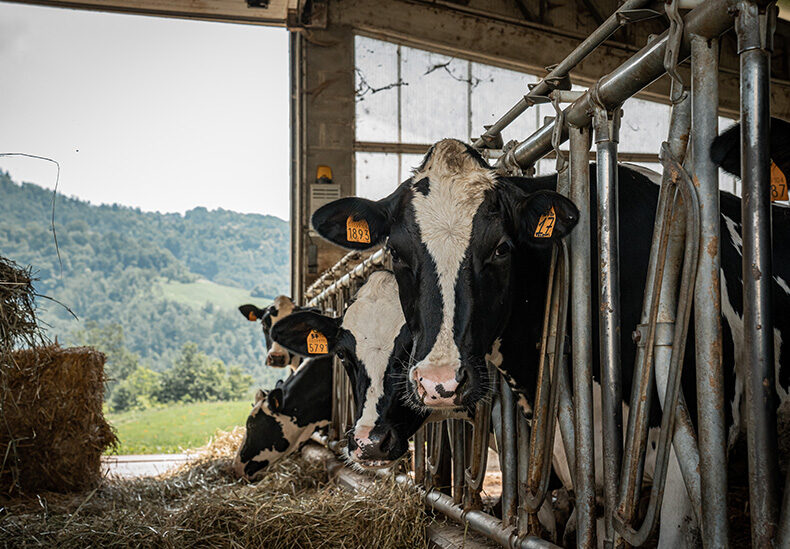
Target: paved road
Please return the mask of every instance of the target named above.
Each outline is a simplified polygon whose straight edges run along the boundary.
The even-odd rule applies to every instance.
[[[131,455],[103,456],[102,461],[103,468],[108,474],[124,478],[129,478],[149,476],[155,476],[177,467],[187,462],[189,458],[184,454],[153,454],[149,455]]]

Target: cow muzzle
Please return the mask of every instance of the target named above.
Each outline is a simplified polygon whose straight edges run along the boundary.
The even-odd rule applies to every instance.
[[[414,384],[417,398],[424,406],[431,408],[444,408],[461,406],[464,394],[468,386],[468,375],[466,370],[460,368],[460,364],[426,365],[417,364],[411,371],[411,379]]]
[[[393,462],[393,458],[392,453],[397,443],[397,437],[391,430],[387,430],[382,433],[372,433],[372,427],[359,427],[349,434],[348,449],[350,458],[359,465],[365,468],[382,468],[390,466]]]
[[[267,354],[266,361],[266,366],[279,367],[285,367],[290,361],[290,356],[286,353],[272,351]]]

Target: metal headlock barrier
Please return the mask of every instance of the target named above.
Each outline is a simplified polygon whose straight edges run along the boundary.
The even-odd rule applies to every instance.
[[[727,481],[721,315],[718,170],[707,153],[718,131],[718,38],[734,26],[737,33],[741,80],[744,359],[747,366],[746,414],[751,530],[753,547],[790,546],[790,475],[784,505],[780,505],[774,374],[774,349],[770,285],[772,281],[769,125],[770,121],[769,82],[773,32],[777,10],[774,2],[706,0],[681,17],[676,0],[664,4],[670,28],[584,92],[570,92],[569,72],[620,27],[657,15],[647,0],[628,0],[495,123],[472,145],[481,150],[504,149],[495,166],[504,173],[523,174],[551,150],[557,154],[558,192],[568,195],[582,214],[567,243],[556,245],[552,259],[531,422],[516,408],[510,387],[500,378],[498,401],[501,412],[492,419],[490,402],[478,404],[473,421],[450,419],[425,425],[414,437],[414,482],[424,492],[426,504],[506,547],[554,547],[541,538],[540,510],[553,504],[547,496],[553,456],[555,431],[559,430],[573,480],[574,510],[571,520],[578,547],[643,545],[653,533],[659,520],[671,449],[675,453],[705,547],[728,547]],[[667,72],[672,80],[670,133],[660,152],[663,170],[640,321],[633,335],[637,349],[627,426],[623,437],[620,335],[617,148],[622,103]],[[339,315],[369,273],[388,266],[387,252],[380,250],[349,271],[348,265],[360,255],[351,254],[307,290],[308,304]],[[604,528],[597,530],[592,377],[592,291],[600,292],[599,320]],[[490,425],[499,420],[497,448],[502,472],[501,518],[482,512],[480,495],[488,454]],[[648,439],[648,417],[655,385],[663,414],[648,508],[638,513]],[[552,101],[557,115],[525,140],[503,146],[501,131],[533,105]],[[681,371],[692,311],[694,315],[697,417],[695,428],[680,389]],[[330,439],[338,441],[350,426],[352,410],[351,394],[346,376],[338,364]],[[590,208],[598,208],[599,288],[592,289]],[[588,156],[593,140],[596,148],[597,204],[591,204]],[[684,82],[677,64],[691,57],[691,82]],[[560,144],[570,139],[570,151],[560,151]],[[566,346],[567,321],[572,335]]]

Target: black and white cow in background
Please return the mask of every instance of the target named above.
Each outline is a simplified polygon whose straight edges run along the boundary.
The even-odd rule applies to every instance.
[[[404,328],[405,324],[398,300],[396,283],[391,272],[374,273],[358,293],[342,320],[328,318],[311,311],[300,311],[279,322],[272,331],[273,339],[307,358],[294,374],[268,393],[258,392],[253,410],[247,420],[247,431],[234,463],[234,469],[239,476],[251,477],[268,465],[295,451],[316,429],[330,422],[333,373],[331,353],[340,355],[351,379],[356,407],[354,428],[349,434],[349,460],[360,467],[379,468],[389,466],[407,452],[409,439],[429,415],[426,411],[407,407],[401,395],[409,388],[394,385],[402,375],[398,373],[407,367],[411,338]],[[307,341],[313,331],[326,340],[325,347],[308,349]]]
[[[238,309],[245,318],[250,321],[260,321],[261,323],[267,350],[267,355],[265,361],[265,365],[279,368],[289,366],[293,372],[298,368],[301,358],[293,355],[277,343],[272,341],[270,334],[272,329],[275,324],[292,313],[304,310],[316,310],[311,308],[303,308],[296,305],[290,297],[280,295],[275,298],[272,304],[263,309],[251,304],[240,305]]]
[[[579,212],[570,201],[556,193],[556,175],[533,178],[504,177],[494,172],[476,151],[456,140],[445,140],[434,145],[419,168],[389,196],[377,202],[356,198],[340,199],[321,208],[313,216],[313,226],[324,237],[346,248],[365,249],[385,242],[393,257],[393,268],[398,281],[403,310],[416,342],[410,374],[416,400],[429,408],[468,405],[482,397],[491,385],[482,358],[498,340],[504,359],[501,369],[517,393],[526,414],[534,395],[547,278],[552,242],[567,235],[579,220]],[[622,330],[627,334],[638,325],[660,178],[643,170],[619,166],[619,188]],[[742,309],[732,301],[740,296],[741,279],[740,230],[740,199],[722,191],[722,290],[727,421],[735,435],[740,428],[740,395],[742,391]],[[678,478],[673,456],[666,497],[678,500],[662,507],[661,546],[693,545],[694,528],[685,490],[676,489]],[[777,340],[777,372],[780,397],[786,397],[789,373],[780,345],[787,335],[789,262],[780,256],[780,247],[775,249],[774,305]],[[693,366],[694,349],[687,347],[683,386],[692,417],[696,417]],[[635,349],[628,338],[622,338],[623,387],[631,387]],[[348,221],[368,223],[370,244],[346,241]],[[774,240],[790,233],[787,207],[774,206]],[[728,150],[722,140],[714,144],[713,159],[738,157],[738,139]],[[780,146],[772,148],[773,161],[788,174],[790,167]],[[785,125],[774,122],[774,132],[786,131],[771,141],[785,146],[790,136]],[[554,215],[553,230],[537,230],[542,219]],[[591,172],[591,204],[596,204],[594,168]],[[659,425],[658,409],[650,420],[651,428]],[[593,338],[593,357],[598,357],[598,340]],[[591,255],[597,258],[597,241],[593,238]],[[593,292],[593,312],[598,309],[597,293]],[[593,269],[592,287],[597,287],[597,271]],[[595,228],[597,215],[593,208],[591,223]],[[597,330],[598,317],[593,314],[593,330]],[[600,373],[596,360],[594,375],[596,382]],[[571,486],[570,476],[563,480]]]
[[[252,410],[246,421],[246,433],[233,462],[233,470],[237,476],[252,480],[267,467],[296,451],[316,430],[329,424],[332,410],[333,365],[330,357],[316,357],[304,361],[298,369],[284,381],[278,381],[274,389],[267,392],[258,389]]]
[[[407,452],[409,439],[427,419],[430,412],[405,405],[407,386],[400,382],[408,365],[412,341],[399,302],[397,284],[392,272],[380,271],[372,274],[360,290],[342,318],[332,318],[313,312],[298,312],[283,320],[272,331],[273,339],[295,353],[305,356],[323,353],[337,355],[341,360],[351,381],[356,410],[354,427],[348,434],[348,456],[351,462],[364,468],[379,468],[388,466]],[[311,334],[319,334],[326,342],[325,347],[315,348],[315,344],[309,345]]]

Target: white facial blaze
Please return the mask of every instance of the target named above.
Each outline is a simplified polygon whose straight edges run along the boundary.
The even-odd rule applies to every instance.
[[[472,234],[473,219],[483,201],[485,192],[496,185],[493,171],[482,167],[471,157],[463,144],[454,140],[444,140],[434,146],[433,154],[423,169],[413,175],[414,181],[429,178],[429,192],[427,196],[415,191],[412,201],[422,240],[432,257],[436,266],[442,303],[442,323],[433,347],[421,363],[446,365],[460,362],[460,353],[454,340],[453,329],[455,310],[455,290],[461,264],[468,249]]]
[[[389,272],[381,271],[371,275],[366,283],[358,292],[355,301],[346,311],[342,326],[352,334],[356,341],[356,356],[361,361],[370,380],[364,399],[362,413],[355,426],[355,433],[360,433],[365,428],[373,428],[378,418],[376,406],[384,393],[385,372],[394,348],[394,342],[405,322],[399,299],[397,283],[393,274]]]

